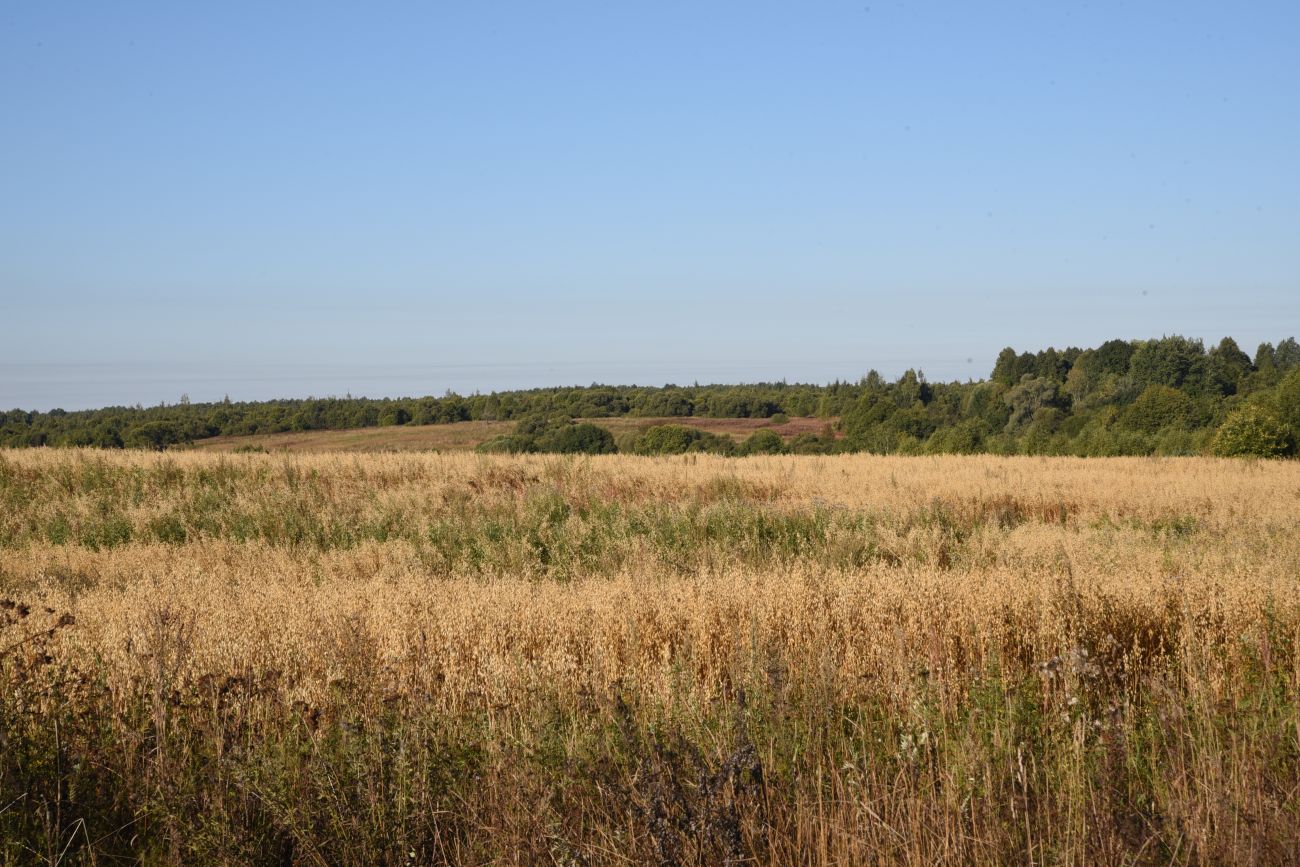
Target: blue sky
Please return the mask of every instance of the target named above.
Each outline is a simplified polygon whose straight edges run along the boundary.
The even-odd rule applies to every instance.
[[[1001,346],[1093,345],[1111,337],[1234,335],[1247,349],[1300,331],[1300,3],[1289,2],[662,3],[8,4],[0,27],[0,406],[79,407],[118,403],[335,394],[419,394],[553,384],[778,379],[820,381],[921,367],[932,380],[986,376]]]

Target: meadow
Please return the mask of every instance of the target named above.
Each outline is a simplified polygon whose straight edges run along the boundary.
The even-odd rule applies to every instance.
[[[625,864],[1277,864],[1300,860],[1300,462],[1177,458],[1063,458],[964,456],[581,457],[406,453],[241,454],[35,449],[0,453],[0,863]]]

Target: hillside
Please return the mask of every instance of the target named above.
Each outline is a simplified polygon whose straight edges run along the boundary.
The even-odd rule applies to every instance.
[[[400,426],[213,437],[197,441],[189,448],[204,451],[237,451],[312,452],[335,451],[363,452],[404,451],[469,451],[494,438],[511,432],[515,426],[514,422],[492,421],[466,421],[436,425]],[[578,419],[579,422],[593,423],[618,436],[657,425],[676,424],[727,437],[739,443],[757,430],[771,430],[787,441],[800,434],[816,434],[837,419],[796,418],[780,425],[769,419],[726,419],[657,417],[653,418],[616,418]]]
[[[1169,336],[1147,340],[1112,340],[1094,348],[1047,349],[1034,353],[1003,349],[986,381],[935,383],[911,369],[890,383],[873,370],[857,381],[816,385],[779,382],[738,385],[588,386],[421,398],[314,398],[251,402],[192,403],[93,410],[0,413],[0,446],[80,446],[162,449],[208,441],[216,448],[249,446],[297,448],[469,448],[481,444],[494,451],[617,451],[648,454],[706,451],[734,455],[787,450],[799,453],[867,452],[913,454],[968,453],[1074,455],[1247,455],[1277,457],[1295,455],[1300,434],[1300,346],[1294,338],[1259,345],[1252,358],[1228,337],[1208,349],[1200,340]],[[816,419],[799,428],[749,439],[778,417]],[[598,422],[601,428],[572,429],[575,418]]]

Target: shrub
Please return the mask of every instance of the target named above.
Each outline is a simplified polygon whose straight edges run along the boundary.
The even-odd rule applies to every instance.
[[[572,417],[564,415],[548,415],[540,413],[525,416],[517,420],[514,430],[515,435],[534,437],[540,437],[555,429],[571,424]]]
[[[756,432],[746,439],[740,448],[740,453],[748,455],[759,454],[779,454],[785,452],[785,444],[782,438],[772,430],[764,429]]]
[[[735,444],[728,438],[690,427],[679,425],[659,425],[647,428],[636,440],[633,449],[636,453],[647,455],[677,454],[706,451],[727,454],[735,452]]]
[[[955,426],[942,428],[927,441],[927,452],[933,454],[975,454],[983,448],[982,433],[978,421],[968,422]]]
[[[1270,408],[1252,404],[1248,404],[1234,411],[1225,421],[1215,434],[1211,447],[1214,454],[1221,456],[1281,457],[1292,453],[1294,449],[1294,434]]]
[[[515,434],[499,435],[480,444],[476,447],[476,452],[488,454],[516,454],[534,452],[538,450],[536,441],[533,437]]]
[[[537,447],[539,451],[572,454],[612,454],[618,450],[613,436],[610,431],[591,423],[582,423],[569,425],[553,429],[537,440]]]
[[[801,433],[790,439],[785,445],[788,452],[792,454],[828,454],[834,450],[836,442],[833,435],[820,435],[809,433]]]
[[[179,425],[172,422],[162,421],[150,421],[142,424],[130,430],[125,438],[125,442],[129,447],[162,450],[171,445],[177,444],[185,440],[185,436]]]

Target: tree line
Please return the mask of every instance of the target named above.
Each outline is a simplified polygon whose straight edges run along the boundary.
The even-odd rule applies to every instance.
[[[1300,346],[1294,338],[1260,345],[1251,357],[1230,337],[1207,349],[1200,340],[1168,336],[1149,340],[1112,340],[1092,349],[1002,350],[987,380],[931,384],[915,369],[889,382],[873,370],[857,382],[835,382],[825,385],[776,383],[647,387],[598,385],[400,399],[333,398],[179,404],[76,411],[0,411],[0,445],[163,449],[210,437],[398,425],[444,424],[472,420],[515,421],[514,432],[483,444],[483,450],[663,454],[703,451],[727,454],[867,452],[916,454],[963,453],[1092,455],[1204,454],[1278,456],[1296,455],[1300,428]],[[786,439],[762,429],[742,443],[685,425],[655,424],[617,438],[604,429],[574,419],[638,417],[770,418],[778,416],[820,416],[828,421],[822,432]]]

